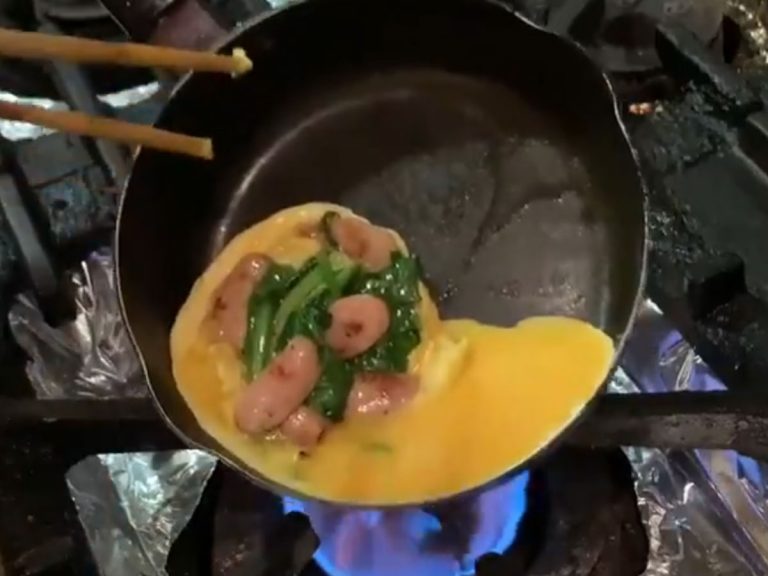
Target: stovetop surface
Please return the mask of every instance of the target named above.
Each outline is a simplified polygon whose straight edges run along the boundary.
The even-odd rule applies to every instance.
[[[566,448],[553,455],[542,468],[531,470],[525,501],[525,510],[512,546],[503,553],[480,558],[477,575],[596,576],[626,576],[642,574],[648,554],[646,534],[639,515],[629,465],[621,450],[594,451]],[[133,450],[178,447],[174,440],[152,430],[139,431],[117,422],[99,427],[100,441],[93,441],[94,430],[82,425],[68,428],[64,442],[59,428],[54,439],[39,430],[18,431],[3,443],[1,467],[15,472],[0,474],[0,502],[4,511],[0,523],[0,551],[8,575],[83,575],[96,573],[64,480],[66,469],[96,451]],[[169,575],[232,576],[259,574],[291,574],[290,565],[305,566],[317,542],[305,523],[286,521],[282,500],[252,485],[226,468],[219,467],[210,480],[195,514],[172,547],[167,567]],[[447,509],[426,511],[439,518],[441,529],[423,544],[425,552],[450,556],[464,549],[473,511],[471,499],[466,505],[453,503]],[[301,572],[302,576],[323,576],[323,569],[314,561]],[[302,558],[300,542],[309,540],[307,555]]]
[[[734,78],[710,63],[691,40],[682,47],[667,44],[666,67],[673,68],[674,88],[654,86],[664,97],[647,105],[657,109],[652,115],[626,115],[632,138],[639,152],[649,191],[651,247],[648,292],[731,389],[759,390],[768,371],[768,262],[761,247],[768,245],[768,179],[756,157],[765,151],[761,137],[768,125],[760,103],[768,94],[768,68],[748,68]],[[623,576],[641,573],[647,556],[647,543],[638,512],[628,464],[620,450],[592,451],[563,447],[540,469],[531,470],[526,510],[515,545],[503,555],[483,558],[478,573],[592,576]],[[71,419],[60,425],[40,424],[18,427],[4,435],[0,452],[0,555],[8,575],[91,574],[95,571],[64,481],[64,471],[86,455],[103,452],[178,448],[178,442],[161,424],[121,418],[118,410],[112,422]],[[3,143],[3,154],[14,156],[15,175],[36,199],[62,267],[70,267],[95,247],[109,244],[119,194],[90,147],[77,138],[55,134],[28,141]],[[169,574],[283,574],[265,558],[263,549],[277,549],[290,526],[279,525],[284,513],[279,500],[246,484],[226,469],[217,469],[192,520],[171,550]],[[4,316],[15,293],[24,286],[17,249],[6,227],[0,222],[0,306]],[[43,70],[0,64],[0,90],[52,98],[57,93]],[[31,391],[23,375],[23,360],[3,323],[0,351],[4,360],[3,396],[30,397]],[[163,104],[163,88],[153,99],[116,111],[118,117],[150,122]],[[34,18],[20,1],[0,6],[0,24],[29,28]],[[152,80],[145,76],[113,76],[96,74],[89,79],[100,93]],[[233,21],[267,6],[258,0],[218,0]],[[96,24],[69,23],[61,27],[100,37],[119,38],[121,33],[109,21]],[[530,17],[545,25],[552,16],[545,1],[518,2]],[[620,75],[614,79],[629,94],[642,79]],[[315,563],[302,574],[319,574],[320,568]],[[448,527],[442,538],[452,538]]]

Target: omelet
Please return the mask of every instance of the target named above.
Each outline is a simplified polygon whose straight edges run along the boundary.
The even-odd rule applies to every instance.
[[[378,506],[429,501],[452,495],[488,482],[531,457],[571,423],[608,376],[614,354],[613,339],[584,321],[562,317],[533,317],[511,327],[487,326],[471,320],[442,320],[425,286],[419,288],[420,343],[410,354],[407,371],[419,381],[417,395],[395,412],[345,419],[330,427],[309,455],[273,434],[256,437],[241,431],[234,417],[238,397],[248,385],[238,347],[211,338],[205,326],[218,287],[247,253],[261,253],[282,264],[299,266],[322,248],[318,237],[299,232],[331,211],[352,218],[351,211],[336,205],[316,203],[286,209],[242,232],[225,247],[195,284],[179,312],[170,337],[173,371],[179,390],[202,427],[256,471],[295,490],[325,501]],[[401,251],[407,248],[396,232],[390,231]]]

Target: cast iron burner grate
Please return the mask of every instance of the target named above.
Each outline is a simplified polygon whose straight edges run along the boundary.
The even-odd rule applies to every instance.
[[[692,33],[701,43],[709,47],[715,55],[729,61],[733,58],[732,46],[737,40],[732,39],[733,28],[723,26],[727,0],[517,0],[516,5],[534,21],[558,33],[569,37],[580,43],[602,67],[611,74],[614,85],[623,99],[634,102],[669,97],[675,87],[673,80],[666,75],[661,57],[656,47],[656,30],[659,23],[680,26]]]
[[[597,61],[609,72],[634,73],[656,71],[663,66],[655,48],[655,31],[659,23],[681,25],[691,32],[705,45],[709,45],[719,36],[726,7],[727,0],[566,0],[553,3],[546,16],[546,25],[557,32],[567,34],[586,47]]]
[[[283,516],[283,510],[303,509],[319,536],[319,552],[301,576],[383,576],[392,574],[459,575],[475,573],[479,576],[556,575],[568,565],[573,576],[597,576],[641,574],[646,562],[647,544],[639,517],[628,463],[619,452],[599,453],[567,449],[554,456],[551,463],[497,487],[492,493],[425,509],[400,511],[365,510],[349,511],[293,501],[287,503],[254,488],[237,476],[220,471],[215,509],[213,575],[234,576],[266,573],[264,552],[271,531],[264,527],[284,524],[300,533],[302,522],[296,518]],[[501,528],[503,533],[477,532],[481,522],[491,516],[504,522],[484,526]],[[480,542],[498,551],[480,554]],[[302,537],[311,542],[311,534]]]

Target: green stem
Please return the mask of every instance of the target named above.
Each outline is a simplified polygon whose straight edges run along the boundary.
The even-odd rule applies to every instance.
[[[261,298],[257,295],[253,295],[249,302],[247,331],[243,353],[247,380],[250,381],[265,369],[271,357],[272,336],[273,332],[273,320],[277,306],[276,301],[271,298]]]
[[[337,298],[343,288],[353,275],[355,268],[347,257],[333,251],[330,255],[322,254],[318,256],[317,263],[285,297],[282,301],[276,313],[274,320],[274,333],[278,338],[282,333],[291,314],[300,307],[324,291],[322,290],[329,289]]]

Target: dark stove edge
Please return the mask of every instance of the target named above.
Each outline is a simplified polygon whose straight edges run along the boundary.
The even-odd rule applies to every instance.
[[[768,460],[768,403],[759,396],[729,391],[717,392],[675,392],[652,394],[606,394],[596,402],[593,412],[578,425],[566,439],[568,444],[590,447],[606,447],[623,446],[672,449],[731,449],[760,460]]]
[[[587,447],[641,446],[668,449],[692,449],[696,448],[731,449],[759,459],[768,459],[768,404],[752,394],[725,391],[721,392],[674,392],[654,394],[605,394],[596,400],[593,410],[564,438],[566,444]],[[55,444],[67,444],[74,435],[89,439],[81,448],[83,456],[103,452],[127,452],[151,449],[159,450],[185,448],[184,444],[165,425],[149,399],[125,400],[9,400],[0,404],[0,429],[5,441],[43,441]]]
[[[54,425],[61,422],[92,422],[139,421],[152,422],[160,418],[151,399],[147,398],[111,399],[57,399],[45,400],[25,399],[3,399],[0,403],[0,429],[50,424]]]

